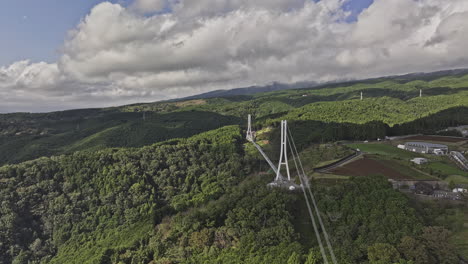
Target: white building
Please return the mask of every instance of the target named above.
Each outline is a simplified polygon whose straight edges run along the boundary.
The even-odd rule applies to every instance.
[[[468,193],[468,190],[463,188],[454,188],[453,191],[453,193]]]
[[[415,158],[411,160],[412,162],[419,165],[428,163],[428,160],[425,158]]]
[[[406,142],[405,145],[405,149],[409,151],[416,152],[424,154],[430,154],[443,155],[448,153],[448,146],[439,144],[436,144],[424,142]]]

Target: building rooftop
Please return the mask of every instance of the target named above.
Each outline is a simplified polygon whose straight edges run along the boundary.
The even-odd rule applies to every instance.
[[[422,161],[426,162],[429,161],[425,158],[415,158],[410,161],[416,161],[414,162],[418,161]]]
[[[421,145],[426,147],[435,148],[447,148],[447,145],[437,144],[425,142],[406,142],[405,145]]]

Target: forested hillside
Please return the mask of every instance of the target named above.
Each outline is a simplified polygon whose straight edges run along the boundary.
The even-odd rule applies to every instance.
[[[44,159],[1,169],[2,180],[7,186],[0,195],[8,198],[2,202],[2,263],[40,263],[150,263],[222,263],[321,263],[321,257],[311,231],[301,194],[266,188],[266,184],[271,178],[254,176],[246,179],[248,160],[242,160],[235,152],[235,147],[226,142],[218,147],[230,155],[217,157],[207,148],[203,148],[204,154],[197,153],[195,145],[182,143],[157,146],[134,152],[128,151],[102,152],[88,158],[80,155],[52,160]],[[455,248],[448,241],[449,230],[441,227],[429,227],[430,222],[417,215],[403,195],[392,189],[383,177],[356,178],[339,184],[331,188],[317,184],[318,197],[324,216],[334,216],[324,218],[340,263],[453,263],[456,258]],[[215,168],[209,165],[197,170],[203,177],[191,178],[189,171],[196,171],[196,165],[184,164],[179,155],[185,153],[187,159],[209,157]],[[107,169],[89,178],[90,173],[60,164],[74,160],[78,166],[96,162],[92,158],[99,158],[98,164]],[[159,172],[164,163],[149,161],[150,157],[164,160],[166,148],[179,149],[168,156],[165,166],[174,162],[166,171],[178,170],[188,176],[175,177]],[[22,181],[11,175],[22,168],[30,180]],[[61,180],[51,176],[54,167],[56,175],[63,172]],[[229,164],[219,167],[224,161]]]
[[[405,101],[398,99],[389,97],[373,98],[362,100],[350,100],[335,102],[322,102],[310,104],[300,108],[290,111],[285,115],[274,120],[277,121],[282,119],[295,120],[311,120],[341,123],[345,122],[362,124],[374,121],[380,121],[390,126],[407,123],[431,115],[447,109],[464,106],[468,108],[468,92],[460,92],[455,95],[442,95],[412,99]]]
[[[267,126],[283,118],[291,120],[362,124],[374,121],[379,121],[390,126],[406,124],[438,113],[444,110],[468,106],[468,76],[455,72],[449,76],[433,78],[426,76],[426,80],[415,80],[404,76],[348,83],[319,86],[308,89],[288,90],[265,93],[217,98],[137,104],[113,108],[77,110],[39,114],[20,113],[0,115],[0,164],[21,162],[39,157],[70,153],[80,150],[92,149],[96,150],[112,147],[139,147],[179,137],[186,137],[227,125],[244,124],[247,114],[252,114],[258,127]],[[364,101],[358,101],[360,91],[364,92]],[[419,89],[423,89],[423,97],[419,98]]]
[[[72,155],[40,159],[16,165],[1,167],[0,172],[1,195],[0,242],[2,264],[15,260],[19,263],[26,263],[20,259],[35,260],[49,260],[57,254],[68,259],[66,263],[79,256],[81,260],[95,263],[105,254],[106,244],[111,248],[132,245],[141,239],[134,232],[141,235],[151,230],[151,225],[160,222],[162,217],[202,204],[209,200],[217,198],[242,180],[249,171],[249,167],[244,158],[239,144],[240,132],[237,127],[227,127],[186,139],[174,140],[169,142],[140,149],[112,149],[95,152],[78,152]],[[127,232],[132,235],[112,236]],[[82,242],[88,245],[81,247]],[[77,259],[75,263],[83,263]]]
[[[20,113],[0,115],[0,264],[53,263],[116,263],[135,264],[258,263],[323,264],[302,193],[266,188],[274,176],[254,147],[245,141],[244,126],[247,114],[254,114],[254,129],[266,150],[276,163],[279,138],[278,122],[282,119],[287,120],[300,152],[312,163],[313,150],[332,142],[343,140],[362,140],[417,133],[434,133],[449,126],[468,124],[468,76],[465,72],[446,76],[425,76],[419,80],[407,76],[325,85],[307,89],[278,91],[244,96],[137,104],[111,108],[77,110],[38,114]],[[463,231],[463,223],[457,220],[464,207],[414,201],[392,188],[385,177],[374,175],[369,177],[354,177],[343,180],[312,180],[313,189],[339,263],[400,264],[457,264],[461,252],[454,247],[453,232]],[[342,146],[339,150],[345,154],[355,151]],[[360,90],[365,94],[364,100],[358,100]],[[305,164],[311,170],[317,164]],[[423,97],[419,98],[419,89],[423,89]]]
[[[101,110],[79,110],[41,114],[16,114],[0,115],[0,164],[18,162],[33,159],[38,157],[69,153],[80,150],[97,150],[112,147],[140,147],[174,138],[185,138],[206,131],[233,124],[240,124],[240,118],[208,112],[196,111],[178,112],[161,114],[153,112],[141,113],[130,113],[112,109],[103,109]]]

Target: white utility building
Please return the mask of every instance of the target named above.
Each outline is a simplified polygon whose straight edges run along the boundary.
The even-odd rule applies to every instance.
[[[423,142],[406,142],[405,145],[405,149],[409,151],[416,152],[424,154],[429,154],[444,155],[448,153],[448,146],[444,145],[431,143]]]
[[[425,158],[415,158],[411,160],[412,162],[419,165],[428,163],[428,160]]]

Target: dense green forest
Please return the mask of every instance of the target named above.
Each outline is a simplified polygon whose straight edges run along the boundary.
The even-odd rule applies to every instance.
[[[443,95],[411,99],[407,101],[389,97],[373,98],[362,100],[350,100],[335,102],[322,102],[310,104],[300,108],[290,111],[286,115],[273,119],[276,121],[283,119],[292,120],[313,120],[327,122],[334,122],[341,123],[346,122],[362,124],[374,121],[381,121],[390,126],[407,123],[439,112],[451,108],[464,106],[468,107],[468,92],[462,92],[455,95]]]
[[[240,124],[240,118],[213,113],[197,111],[179,112],[161,114],[149,112],[145,113],[130,113],[111,110],[94,111],[90,110],[76,110],[68,112],[58,112],[47,114],[18,114],[0,115],[0,150],[0,164],[18,162],[46,156],[70,153],[80,150],[97,150],[112,147],[140,147],[174,138],[185,138],[206,131],[233,124]],[[88,111],[92,115],[85,115]],[[202,119],[206,122],[198,122]]]
[[[138,104],[112,108],[76,110],[41,114],[19,113],[0,115],[0,239],[0,264],[53,263],[147,263],[158,264],[187,263],[258,263],[323,264],[302,193],[265,187],[274,178],[259,154],[243,139],[246,114],[254,114],[254,129],[269,131],[258,136],[258,140],[267,142],[266,151],[275,161],[280,137],[278,127],[280,119],[287,119],[301,155],[311,162],[319,144],[347,140],[362,140],[417,133],[431,134],[450,126],[468,124],[468,75],[453,75],[417,80],[401,77],[320,86],[308,89],[278,91],[254,95]],[[419,264],[458,263],[460,253],[453,242],[453,233],[464,230],[459,215],[466,211],[466,206],[416,201],[393,189],[386,178],[377,175],[370,177],[355,177],[348,180],[311,180],[325,225],[330,235],[339,263],[400,264]],[[332,160],[341,157],[336,153],[328,153]],[[364,101],[358,99],[360,90],[365,93]],[[340,146],[340,154],[352,152]],[[419,98],[419,89],[423,89],[423,97]],[[316,164],[305,164],[309,170]]]
[[[302,194],[265,187],[271,176],[245,177],[254,169],[255,157],[241,159],[238,129],[232,127],[186,140],[169,142],[135,151],[121,150],[102,151],[92,155],[84,153],[50,159],[43,159],[18,165],[4,167],[1,172],[2,192],[1,242],[3,263],[115,263],[221,263],[321,263],[321,257],[307,219]],[[340,263],[454,263],[457,257],[454,247],[448,240],[450,224],[446,227],[434,226],[433,215],[418,214],[405,196],[392,189],[386,179],[377,176],[357,178],[331,186],[315,184],[321,209]],[[198,160],[203,160],[204,166],[198,166]],[[203,175],[196,178],[191,172]],[[179,177],[167,176],[175,172]],[[14,175],[24,175],[28,180]]]
[[[1,199],[0,242],[3,263],[25,263],[22,258],[32,260],[49,260],[58,253],[60,257],[62,247],[68,250],[67,245],[74,242],[76,246],[84,242],[95,243],[95,239],[112,231],[119,233],[136,227],[149,229],[144,225],[153,225],[161,221],[162,216],[169,215],[204,203],[209,200],[217,198],[242,180],[249,171],[249,167],[244,160],[239,143],[241,133],[237,127],[227,127],[186,139],[174,140],[169,142],[139,149],[112,149],[95,152],[78,152],[73,155],[39,159],[17,165],[7,166],[0,169]],[[79,255],[90,263],[95,263],[104,252],[105,248],[93,247],[97,244],[89,244],[91,252],[87,255],[77,252],[75,258]],[[72,254],[67,251],[66,256]],[[81,249],[75,247],[71,250]]]

